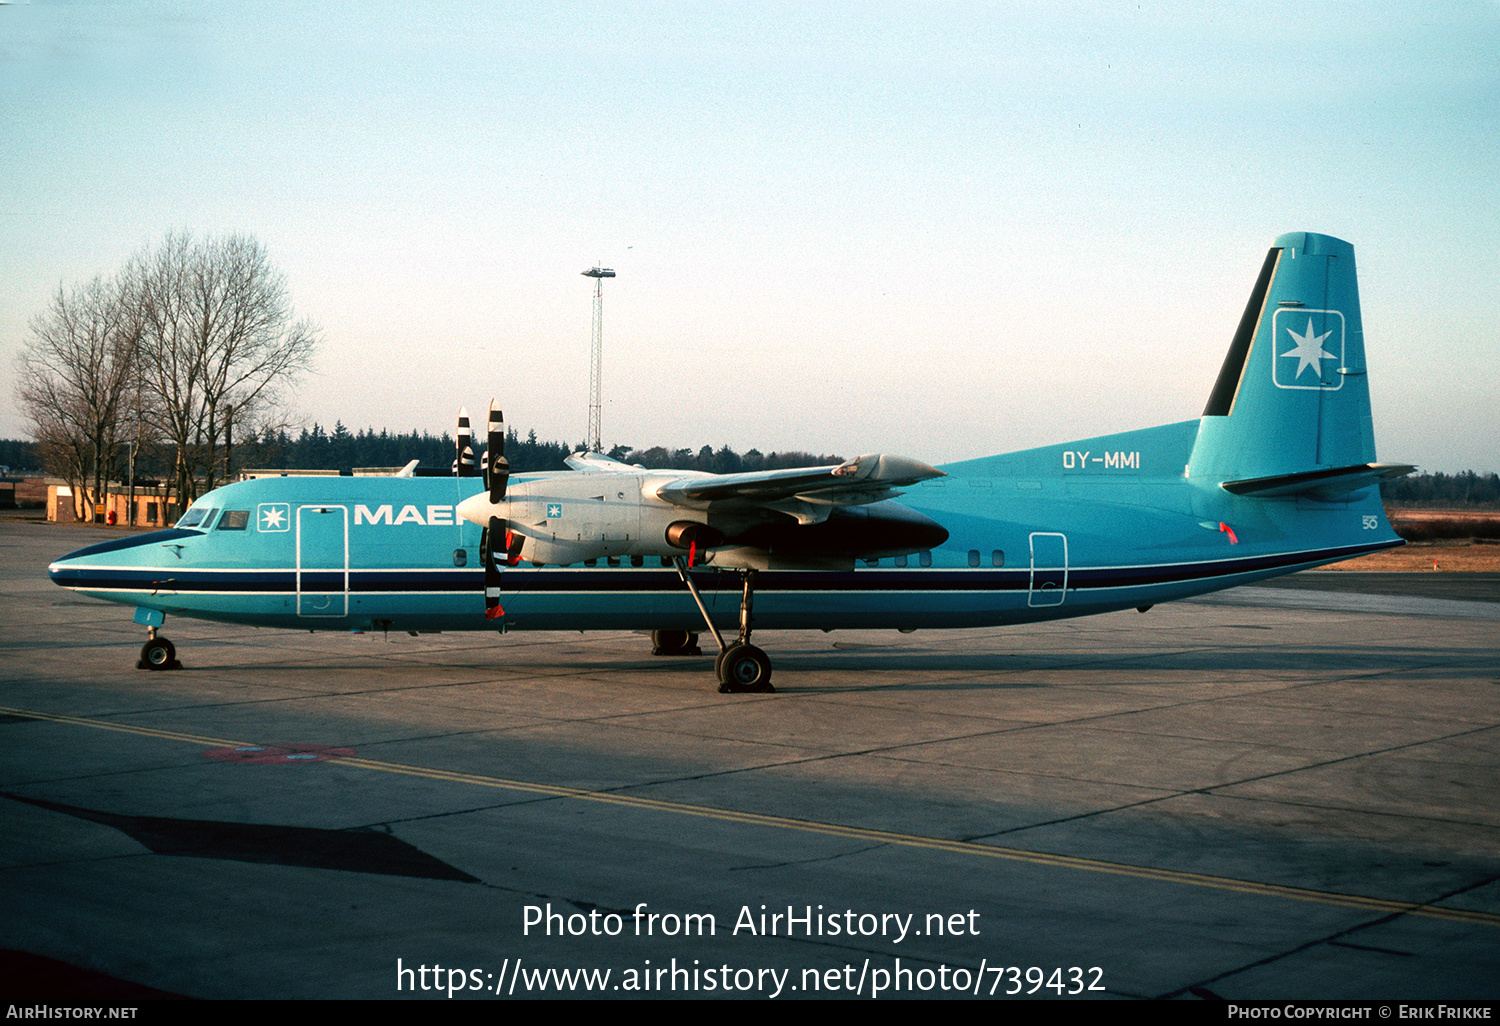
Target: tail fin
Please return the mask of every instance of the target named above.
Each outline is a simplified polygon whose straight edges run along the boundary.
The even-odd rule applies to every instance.
[[[1258,482],[1262,492],[1280,482],[1290,489],[1298,480],[1328,482],[1322,471],[1373,468],[1375,453],[1353,247],[1340,239],[1309,233],[1292,233],[1280,236],[1268,254],[1205,411],[1188,467],[1188,477],[1225,484]]]

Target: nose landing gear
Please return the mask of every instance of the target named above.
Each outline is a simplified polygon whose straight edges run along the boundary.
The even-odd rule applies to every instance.
[[[171,641],[163,636],[158,636],[154,626],[148,628],[148,639],[142,648],[137,665],[137,669],[156,670],[167,670],[182,669],[182,664],[176,659],[175,646]]]

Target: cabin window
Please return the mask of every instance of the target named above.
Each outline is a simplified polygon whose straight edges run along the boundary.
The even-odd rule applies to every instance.
[[[674,565],[672,559],[663,555],[660,559],[660,563],[663,568],[671,567]]]
[[[216,530],[244,531],[248,528],[249,510],[227,510],[220,519]]]
[[[467,550],[463,548],[456,548],[453,553],[453,565],[456,567],[465,567],[468,561]]]
[[[193,507],[188,510],[181,518],[175,526],[179,528],[197,528],[206,530],[213,517],[217,512],[217,508]]]
[[[992,566],[997,567],[1003,567],[1005,564],[1004,551],[996,549],[992,551]]]
[[[630,558],[631,566],[637,568],[644,567],[644,556],[640,555],[632,555]]]
[[[621,559],[617,556],[610,556],[606,558],[607,565],[610,567],[617,567],[621,566]]]
[[[976,549],[972,549],[968,551],[968,565],[971,567],[980,567],[980,551]]]
[[[597,567],[598,563],[597,558],[592,558],[584,560],[584,566],[592,568]]]
[[[930,551],[924,551],[919,554],[919,565],[922,567],[930,567],[932,564],[932,555]]]
[[[908,557],[904,554],[899,556],[895,557],[895,565],[899,568],[904,568],[908,566]]]
[[[879,563],[879,558],[866,558],[864,561],[867,567],[878,567]]]

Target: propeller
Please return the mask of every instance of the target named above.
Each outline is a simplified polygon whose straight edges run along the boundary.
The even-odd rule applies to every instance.
[[[480,548],[484,573],[485,615],[487,619],[495,619],[505,614],[500,602],[501,569],[496,560],[497,551],[508,564],[512,563],[510,550],[513,539],[507,519],[491,515],[481,534]],[[483,471],[489,502],[496,505],[504,500],[509,476],[509,466],[504,454],[505,431],[502,413],[492,399],[488,418],[486,458]],[[461,421],[461,432],[467,428],[466,421]]]
[[[477,475],[475,464],[469,415],[466,408],[462,407],[459,412],[456,445],[457,453],[454,465],[454,472],[456,477],[472,477]]]
[[[492,400],[489,413],[487,432],[487,457],[485,469],[486,485],[491,503],[498,503],[504,499],[509,475],[509,464],[504,455],[505,433],[502,413]]]
[[[505,521],[498,517],[491,516],[488,526],[482,530],[480,547],[484,573],[485,617],[489,619],[495,619],[504,615],[504,611],[500,604],[501,569],[496,562],[492,540],[498,537],[503,539],[505,535]]]

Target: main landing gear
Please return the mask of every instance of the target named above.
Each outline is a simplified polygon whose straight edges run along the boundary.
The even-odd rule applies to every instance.
[[[715,669],[720,693],[772,693],[770,660],[764,651],[750,643],[754,584],[757,572],[752,569],[740,570],[743,588],[740,609],[740,630],[737,640],[726,645],[708,613],[681,557],[674,557],[674,564],[681,578],[688,588],[720,650],[715,662]]]
[[[174,644],[163,636],[158,636],[155,627],[148,627],[148,639],[142,648],[137,665],[137,669],[156,670],[165,670],[182,669],[182,664],[177,660]]]
[[[703,654],[698,644],[699,634],[683,630],[653,630],[651,634],[652,644],[652,654],[658,656],[697,656]]]

